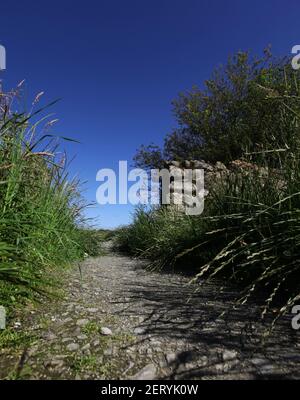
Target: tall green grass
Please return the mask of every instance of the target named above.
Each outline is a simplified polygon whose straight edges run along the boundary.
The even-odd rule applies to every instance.
[[[44,117],[36,121],[39,109],[30,114],[13,112],[16,107],[13,103],[18,96],[18,92],[6,93],[0,92],[0,303],[9,306],[25,297],[32,297],[34,293],[46,291],[50,282],[50,271],[56,268],[61,268],[72,261],[82,258],[87,249],[89,231],[80,229],[83,225],[83,210],[85,206],[80,194],[80,185],[78,181],[69,179],[64,156],[59,158],[57,154],[59,149],[57,140],[48,133],[50,125]]]
[[[274,304],[279,305],[278,312],[273,323],[300,299],[300,148],[299,144],[300,132],[300,116],[293,110],[293,104],[299,104],[299,96],[279,98],[273,93],[266,101],[280,101],[282,126],[286,127],[282,134],[286,144],[280,148],[269,148],[266,143],[255,153],[249,154],[245,151],[244,160],[253,163],[258,167],[251,171],[243,169],[226,177],[213,186],[205,202],[204,212],[199,216],[190,216],[177,213],[171,208],[163,207],[149,210],[137,209],[132,224],[119,230],[117,237],[118,246],[132,254],[150,259],[152,266],[159,268],[170,266],[192,267],[195,272],[195,281],[201,283],[216,277],[225,277],[239,285],[240,291],[236,299],[236,303],[244,303],[258,293],[264,298],[263,317]]]

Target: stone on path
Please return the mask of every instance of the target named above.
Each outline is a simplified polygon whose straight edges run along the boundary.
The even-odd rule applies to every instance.
[[[138,327],[134,329],[134,333],[137,334],[143,334],[145,331],[145,329],[141,327]]]
[[[79,319],[76,324],[76,325],[81,327],[87,325],[89,321],[88,319]]]
[[[86,310],[90,313],[97,313],[98,312],[98,308],[89,308]]]
[[[226,361],[232,360],[236,358],[238,353],[234,350],[224,350],[223,355],[223,360]]]
[[[170,364],[176,361],[177,357],[177,354],[174,352],[166,354],[166,356],[165,356],[167,364]]]
[[[83,335],[79,335],[76,337],[80,340],[85,340],[89,337],[85,334],[81,334]]]
[[[75,351],[79,349],[79,345],[75,343],[69,343],[71,344],[67,345],[67,347],[66,347],[68,351]]]
[[[106,327],[101,327],[101,331],[100,329],[102,335],[112,335],[112,333],[111,329],[110,329]]]
[[[136,374],[133,376],[132,377],[133,380],[154,380],[156,377],[156,366],[153,364],[148,364]]]

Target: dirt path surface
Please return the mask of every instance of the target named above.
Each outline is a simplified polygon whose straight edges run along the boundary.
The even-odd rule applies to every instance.
[[[110,252],[105,256],[84,261],[79,269],[75,267],[67,276],[64,298],[51,301],[30,313],[30,321],[16,323],[16,329],[27,328],[33,338],[14,355],[2,348],[0,359],[0,373],[2,378],[39,379],[156,379],[245,379],[300,378],[300,333],[291,329],[289,317],[278,325],[263,347],[259,343],[266,326],[259,322],[255,307],[244,306],[220,318],[222,311],[230,310],[232,291],[226,290],[216,298],[217,283],[206,284],[197,291],[197,285],[189,285],[189,278],[180,274],[151,272],[139,261]]]

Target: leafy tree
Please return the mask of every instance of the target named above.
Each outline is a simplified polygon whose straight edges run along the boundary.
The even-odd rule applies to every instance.
[[[227,162],[241,157],[245,151],[254,152],[262,148],[267,149],[277,148],[291,142],[290,134],[295,134],[295,110],[300,113],[299,94],[299,72],[293,70],[288,58],[275,59],[267,47],[262,58],[252,57],[249,52],[239,52],[233,56],[229,57],[227,64],[216,69],[213,73],[211,79],[204,82],[204,90],[194,86],[191,91],[181,94],[172,104],[178,127],[165,137],[163,149],[155,145],[143,146],[138,150],[134,159],[137,166],[145,168],[158,167],[162,164],[162,160],[203,159],[214,162],[219,161]],[[290,112],[287,118],[287,111],[290,107],[294,109]]]
[[[151,144],[147,146],[141,145],[139,149],[134,157],[134,160],[135,166],[140,167],[145,169],[156,168],[162,168],[164,162],[163,153],[159,146],[158,146],[154,144]]]

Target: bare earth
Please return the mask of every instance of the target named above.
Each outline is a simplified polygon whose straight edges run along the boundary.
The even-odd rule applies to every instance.
[[[81,275],[78,266],[69,272],[65,280],[66,289],[63,298],[51,300],[26,314],[31,318],[20,322],[21,328],[16,324],[16,329],[26,329],[34,337],[28,344],[13,352],[4,349],[0,350],[0,377],[14,379],[181,379],[239,379],[300,378],[300,332],[292,330],[289,316],[279,323],[264,345],[260,343],[267,324],[260,320],[255,306],[246,305],[236,310],[231,309],[232,290],[228,289],[217,295],[219,286],[215,283],[205,284],[197,291],[198,286],[189,284],[190,278],[181,274],[150,272],[141,261],[112,253],[108,248],[108,255],[97,258],[90,258],[81,264]],[[231,312],[220,318],[221,313],[226,310]]]

